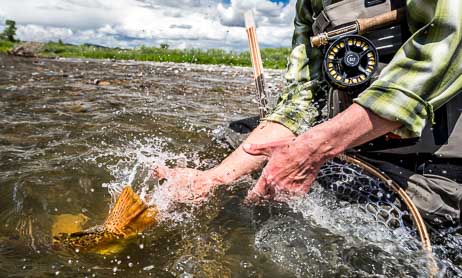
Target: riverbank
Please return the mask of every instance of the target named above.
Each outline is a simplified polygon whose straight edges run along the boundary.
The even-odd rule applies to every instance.
[[[167,45],[163,45],[163,47],[150,47],[142,46],[137,48],[131,49],[111,48],[93,45],[73,45],[56,42],[49,42],[47,43],[40,43],[41,46],[35,55],[39,57],[54,57],[77,58],[109,59],[120,60],[148,61],[161,62],[172,62],[179,63],[183,62],[197,64],[210,64],[236,66],[251,66],[250,56],[248,51],[239,52],[230,52],[220,49],[210,49],[206,50],[200,49],[187,49],[183,50],[175,49],[169,49]],[[285,69],[287,62],[287,58],[290,52],[290,48],[263,48],[261,52],[264,67],[272,69]],[[0,40],[0,52],[7,53],[20,44],[7,41]]]

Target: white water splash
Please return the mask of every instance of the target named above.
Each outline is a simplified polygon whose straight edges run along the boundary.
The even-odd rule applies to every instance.
[[[294,199],[288,203],[293,210],[302,214],[304,218],[315,222],[320,227],[327,229],[333,233],[341,236],[352,243],[359,242],[373,244],[385,251],[392,253],[398,251],[397,248],[404,248],[415,251],[419,249],[418,243],[405,227],[392,230],[384,225],[374,220],[373,216],[369,213],[365,212],[355,205],[345,201],[340,203],[332,198],[327,198],[321,193],[325,190],[322,187],[315,184],[310,194],[303,198]]]
[[[342,203],[337,200],[316,183],[309,195],[288,202],[289,208],[302,217],[295,217],[290,215],[273,217],[261,225],[255,234],[255,245],[262,253],[267,255],[283,269],[298,277],[337,276],[336,270],[341,264],[348,273],[357,271],[354,257],[359,256],[367,265],[359,273],[365,276],[374,272],[369,266],[376,266],[381,269],[377,273],[391,275],[392,269],[402,256],[409,258],[409,265],[410,269],[425,271],[425,263],[422,263],[419,244],[406,228],[392,230],[374,220],[373,216],[363,211],[357,206],[348,202]],[[387,260],[382,262],[382,258]]]
[[[173,220],[173,222],[183,222],[187,219],[191,218],[187,212],[171,210],[175,194],[170,188],[168,182],[162,184],[152,176],[152,170],[157,166],[166,166],[168,161],[175,161],[175,164],[180,167],[186,167],[186,163],[198,166],[202,163],[197,154],[193,153],[188,155],[181,153],[177,154],[167,150],[167,145],[170,139],[165,137],[161,139],[157,138],[152,138],[140,140],[132,140],[119,147],[109,146],[97,148],[98,154],[88,159],[101,167],[108,169],[113,179],[111,182],[101,185],[107,188],[114,202],[117,198],[124,187],[130,185],[149,206],[156,206],[159,211],[158,217],[162,220]]]

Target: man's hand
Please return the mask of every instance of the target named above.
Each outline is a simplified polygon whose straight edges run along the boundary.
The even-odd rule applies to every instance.
[[[263,157],[250,155],[244,151],[240,146],[216,167],[205,171],[201,171],[193,169],[183,168],[170,169],[166,167],[158,167],[154,169],[153,176],[159,179],[165,179],[168,181],[162,186],[169,190],[175,195],[172,198],[174,202],[200,202],[204,201],[217,185],[226,185],[236,180],[242,176],[250,173],[260,168],[262,164],[267,160]],[[247,138],[245,142],[250,143],[257,142],[262,143],[289,138],[294,138],[293,133],[283,125],[271,122],[263,121],[259,125]]]
[[[248,192],[247,200],[251,202],[255,202],[261,199],[274,199],[277,201],[286,201],[289,197],[302,195],[308,192],[318,173],[320,168],[326,160],[332,157],[331,153],[332,149],[327,142],[322,140],[320,136],[314,136],[310,133],[306,133],[298,137],[292,139],[257,145],[253,144],[243,145],[243,149],[248,153],[254,155],[263,155],[270,158],[254,188]]]
[[[308,192],[324,162],[348,149],[362,144],[398,128],[402,124],[381,118],[368,110],[354,103],[349,108],[332,119],[328,121],[313,127],[307,132],[292,139],[262,144],[243,144],[243,150],[252,155],[264,156],[268,157],[268,162],[254,188],[250,190],[247,197],[248,201],[257,201],[263,199],[273,199],[284,201],[291,196],[304,194]]]
[[[187,168],[177,168],[171,169],[167,167],[159,166],[153,169],[153,176],[158,179],[165,179],[168,181],[163,185],[168,187],[169,192],[173,202],[178,203],[182,203],[197,204],[202,202],[207,199],[208,196],[221,181],[210,171],[203,171]]]

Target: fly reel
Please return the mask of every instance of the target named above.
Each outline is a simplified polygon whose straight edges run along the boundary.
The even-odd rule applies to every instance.
[[[333,85],[341,89],[355,90],[364,86],[362,85],[367,85],[378,68],[378,52],[372,42],[363,36],[355,35],[348,35],[338,39],[331,43],[326,52],[323,64],[324,71],[327,76],[327,80]]]

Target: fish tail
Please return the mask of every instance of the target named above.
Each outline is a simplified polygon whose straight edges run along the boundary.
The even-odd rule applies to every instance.
[[[126,186],[122,191],[104,224],[105,229],[110,232],[121,235],[125,237],[126,235],[125,231],[126,231],[128,225],[136,218],[145,211],[148,207],[145,203],[133,190],[131,186]]]

